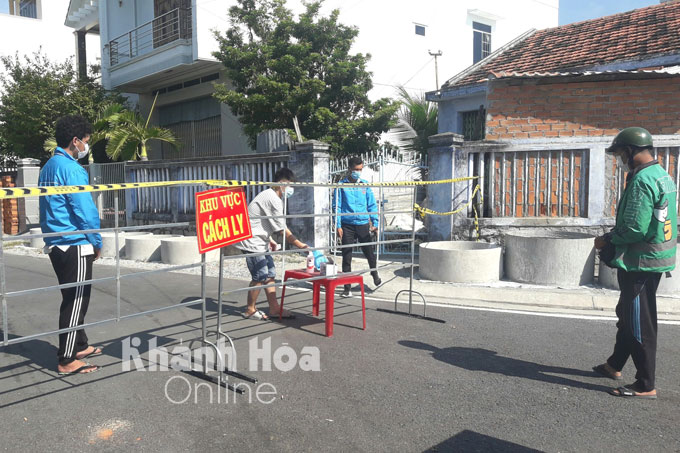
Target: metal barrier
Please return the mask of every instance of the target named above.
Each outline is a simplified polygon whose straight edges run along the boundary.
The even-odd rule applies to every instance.
[[[7,287],[4,248],[0,246],[0,283],[2,314],[3,347],[44,337],[133,318],[176,308],[182,308],[201,304],[201,340],[196,340],[214,349],[218,358],[219,376],[217,380],[208,374],[208,369],[205,363],[202,370],[189,369],[191,374],[208,380],[240,393],[239,389],[229,385],[224,376],[229,375],[255,383],[256,379],[232,370],[222,362],[222,355],[216,343],[209,340],[206,307],[206,260],[203,254],[200,262],[185,265],[169,266],[162,269],[142,271],[128,274],[121,274],[120,234],[127,231],[132,231],[191,226],[191,222],[185,222],[140,226],[119,226],[118,216],[114,216],[115,224],[113,228],[27,235],[21,239],[41,238],[103,232],[115,232],[115,276],[92,279],[80,282],[7,292]],[[10,339],[7,299],[32,294],[106,282],[116,281],[116,317],[87,323],[78,326],[23,336]],[[121,281],[146,275],[187,269],[201,267],[201,287],[200,298],[167,306],[125,315],[121,315]],[[360,244],[335,246],[335,249],[353,248],[362,245],[377,246],[386,244],[403,243],[410,243],[410,263],[380,266],[378,262],[375,267],[352,272],[343,275],[359,275],[373,271],[410,268],[409,289],[400,291],[395,299],[395,309],[386,311],[413,316],[413,295],[419,295],[424,305],[422,318],[438,321],[427,317],[427,304],[425,298],[419,293],[413,290],[413,284],[415,261],[415,228],[412,228],[410,239],[382,240]],[[243,258],[243,255],[227,256],[220,252],[219,268],[217,324],[214,332],[217,338],[223,335],[229,342],[234,353],[235,349],[233,342],[227,333],[222,330],[222,295],[227,294],[223,290],[223,267],[225,260]],[[416,190],[419,185],[443,183],[450,183],[450,181],[388,183],[387,186],[400,185],[411,188],[413,205],[415,205]],[[300,252],[286,249],[284,240],[284,249],[280,251],[269,251],[251,255],[284,255],[281,277],[285,276],[285,255]],[[401,293],[408,293],[409,299],[408,312],[398,312],[397,307],[398,298]],[[285,282],[285,286],[297,286],[328,277],[323,276]],[[278,218],[322,217],[338,215],[331,212],[326,213],[298,215],[285,215]],[[206,181],[203,187],[227,185],[232,186],[241,181]],[[291,185],[316,186],[334,188],[344,186],[336,184],[285,183]],[[258,286],[258,289],[283,286],[284,282],[280,280],[269,285]],[[16,237],[6,237],[0,229],[0,245],[9,240],[16,240]],[[119,195],[116,189],[113,194],[114,207],[117,211],[119,205]],[[396,213],[410,213],[414,226],[416,216],[413,208]],[[247,286],[227,292],[232,293],[249,291],[254,288]],[[328,251],[332,247],[314,247],[304,250],[319,250]],[[339,214],[339,215],[376,214],[378,212]],[[258,183],[253,185],[274,185],[274,183]],[[182,182],[163,184],[168,185],[181,185]],[[273,218],[268,216],[252,218],[259,219]],[[115,190],[111,187],[98,190]],[[0,200],[5,197],[0,190]],[[73,189],[89,189],[81,186]],[[130,189],[124,190],[145,190],[141,188]],[[0,211],[0,223],[3,218]],[[18,191],[26,190],[21,187]],[[284,213],[286,208],[284,200]]]

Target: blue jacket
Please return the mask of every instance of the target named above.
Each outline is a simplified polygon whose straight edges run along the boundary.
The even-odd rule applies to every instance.
[[[374,212],[377,214],[362,215],[336,216],[336,227],[340,228],[342,224],[361,225],[369,223],[369,216],[373,226],[377,227],[379,222],[377,213],[378,209],[376,201],[372,191],[370,187],[350,187],[352,188],[335,189],[333,193],[332,211],[344,214],[359,212]],[[347,176],[338,182],[343,183],[352,183]],[[362,183],[368,182],[360,178],[357,182]]]
[[[43,233],[96,229],[100,228],[99,214],[90,192],[70,194],[43,196],[39,198],[40,216],[40,224]],[[41,170],[39,178],[39,186],[58,186],[89,185],[89,178],[87,172],[74,158],[61,148],[57,147],[53,155]],[[103,246],[100,233],[85,234],[49,237],[43,239],[48,246],[71,245],[81,245],[92,244],[95,249],[99,249]]]

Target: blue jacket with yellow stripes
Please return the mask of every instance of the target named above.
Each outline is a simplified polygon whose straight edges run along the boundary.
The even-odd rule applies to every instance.
[[[100,221],[98,211],[94,203],[91,193],[83,193],[42,196],[39,201],[40,213],[40,224],[43,233],[47,233],[95,229],[100,229]],[[53,155],[41,170],[39,178],[39,186],[66,186],[89,185],[89,178],[87,172],[77,161],[62,148],[57,147]],[[48,246],[92,244],[95,249],[100,249],[102,245],[101,235],[97,233],[48,237],[43,239]]]

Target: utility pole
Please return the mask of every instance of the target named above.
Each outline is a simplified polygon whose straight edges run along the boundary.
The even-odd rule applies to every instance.
[[[439,89],[438,72],[437,58],[442,55],[442,51],[440,50],[436,51],[438,52],[433,52],[428,50],[429,55],[434,57],[435,65],[435,71],[436,85],[435,89],[437,90]]]

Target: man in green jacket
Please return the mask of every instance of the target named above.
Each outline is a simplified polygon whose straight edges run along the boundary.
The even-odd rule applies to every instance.
[[[616,311],[618,319],[616,341],[613,353],[604,364],[592,368],[598,373],[615,380],[622,380],[621,372],[628,358],[632,357],[636,370],[636,382],[610,391],[614,396],[656,399],[655,374],[657,331],[656,292],[662,273],[675,269],[675,259],[677,240],[677,211],[676,186],[674,181],[652,156],[653,143],[651,134],[643,128],[631,127],[623,130],[617,135],[607,152],[615,155],[627,174],[625,190],[617,207],[615,227],[612,231],[595,239],[595,248],[605,251],[600,255],[610,267],[618,268],[618,280],[621,292]]]

